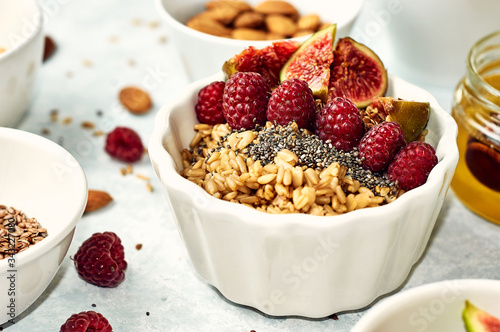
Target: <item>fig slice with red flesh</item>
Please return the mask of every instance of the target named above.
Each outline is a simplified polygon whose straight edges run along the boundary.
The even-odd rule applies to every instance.
[[[382,119],[385,121],[395,121],[400,125],[405,137],[406,143],[416,140],[425,128],[430,116],[430,103],[428,102],[413,101],[400,99],[396,99],[392,97],[376,97],[369,107],[376,111],[377,119]],[[368,110],[367,114],[371,114],[372,112]]]
[[[336,24],[333,24],[315,33],[305,41],[299,47],[282,68],[280,76],[281,82],[294,78],[298,78],[307,82],[312,91],[314,96],[324,102],[326,102],[330,77],[330,66],[333,61],[333,48],[336,32]]]
[[[382,62],[376,53],[363,44],[357,42],[351,38],[347,37],[338,40],[334,51],[334,59],[331,68],[328,97],[327,102],[331,101],[336,97],[341,97],[348,98],[354,102],[358,108],[365,108],[372,102],[374,98],[383,96],[386,92],[388,83],[387,72]]]
[[[299,47],[300,43],[294,40],[287,40],[274,42],[270,45],[260,49],[251,46],[224,62],[222,69],[226,76],[228,78],[236,72],[256,72],[262,75],[265,80],[266,80],[272,89],[280,84],[280,72],[283,66]]]
[[[464,322],[465,327],[467,332],[496,332],[500,331],[500,319],[493,316],[487,312],[480,309],[467,300],[465,302],[465,307],[462,312],[462,318]]]

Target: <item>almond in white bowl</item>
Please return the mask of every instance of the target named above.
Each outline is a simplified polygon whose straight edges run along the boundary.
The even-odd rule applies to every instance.
[[[223,62],[251,45],[259,49],[272,44],[273,41],[282,40],[283,36],[279,34],[271,34],[271,40],[260,40],[266,35],[263,31],[249,28],[250,24],[255,24],[256,17],[249,18],[250,22],[244,27],[238,28],[237,32],[241,39],[230,38],[233,30],[214,20],[201,20],[195,21],[196,27],[186,25],[195,15],[207,15],[202,13],[206,10],[206,3],[214,3],[218,1],[196,0],[173,1],[169,0],[156,0],[156,6],[166,23],[173,41],[179,51],[189,77],[194,81],[208,76],[220,71]],[[363,5],[363,0],[354,0],[350,1],[334,0],[325,1],[319,0],[308,1],[290,0],[288,2],[302,16],[317,14],[321,22],[332,24],[337,23],[337,33],[339,37],[348,35]],[[279,4],[283,1],[249,0],[245,2],[243,10],[248,10],[251,6],[255,8],[262,3],[267,3],[266,7],[259,9],[261,14],[269,14],[274,15],[276,12],[275,3]],[[289,22],[283,24],[283,19],[275,20],[277,31],[290,31]],[[312,31],[292,39],[299,41],[303,41],[310,37]],[[303,21],[300,26],[307,27],[314,26],[314,21]],[[233,1],[238,4],[244,1]]]

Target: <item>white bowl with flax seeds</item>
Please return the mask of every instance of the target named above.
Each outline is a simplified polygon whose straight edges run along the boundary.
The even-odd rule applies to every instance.
[[[215,198],[199,186],[178,174],[184,168],[182,150],[188,147],[194,135],[193,126],[198,123],[194,110],[199,89],[212,82],[224,79],[221,73],[191,84],[176,101],[161,108],[155,120],[155,127],[149,141],[149,154],[154,168],[162,184],[194,269],[208,283],[214,286],[228,299],[236,303],[249,306],[273,316],[295,315],[314,318],[325,317],[337,312],[363,308],[382,295],[394,290],[402,284],[424,251],[445,197],[458,160],[456,141],[457,127],[451,116],[441,108],[431,94],[391,75],[387,95],[404,99],[430,102],[431,110],[426,141],[435,147],[439,162],[434,168],[425,184],[402,195],[394,201],[379,207],[365,208],[334,216],[319,216],[308,214],[271,214],[244,205]]]
[[[84,172],[74,157],[56,143],[37,135],[20,130],[0,127],[0,219],[1,223],[0,230],[0,303],[3,309],[0,313],[0,324],[16,318],[38,298],[47,287],[55,275],[65,257],[72,240],[76,225],[83,213],[87,199],[87,182]],[[21,211],[26,217],[15,217],[17,211]]]

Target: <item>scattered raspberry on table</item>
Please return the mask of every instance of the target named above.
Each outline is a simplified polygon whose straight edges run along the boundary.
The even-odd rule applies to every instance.
[[[78,273],[81,278],[90,283],[103,287],[116,287],[124,280],[127,264],[124,258],[124,249],[118,236],[112,232],[106,232],[102,233],[95,233],[82,244],[74,257],[74,263]]]
[[[140,138],[138,134],[133,130],[129,128],[125,127],[117,127],[107,135],[105,146],[105,151],[112,157],[125,162],[135,162],[141,159],[144,152],[144,147]]]
[[[107,319],[101,314],[94,311],[88,311],[86,312],[80,312],[80,313],[71,315],[61,327],[59,332],[112,332],[112,328]]]

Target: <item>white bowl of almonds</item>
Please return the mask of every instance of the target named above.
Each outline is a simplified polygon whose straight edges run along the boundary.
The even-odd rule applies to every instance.
[[[238,53],[250,45],[261,48],[283,38],[293,38],[299,41],[303,41],[313,32],[328,24],[336,23],[339,37],[348,34],[362,6],[363,0],[354,0],[350,1],[334,0],[325,1],[317,0],[310,1],[290,0],[285,1],[245,0],[186,0],[182,1],[162,0],[156,0],[157,8],[166,22],[172,39],[180,53],[188,74],[192,80],[200,79],[220,71],[223,61]]]
[[[380,296],[392,291],[401,285],[423,253],[442,205],[458,160],[456,141],[457,127],[450,115],[439,106],[434,97],[424,90],[388,74],[378,56],[365,46],[347,37],[333,40],[331,26],[315,34],[298,48],[281,67],[264,65],[254,66],[251,71],[227,71],[192,83],[176,101],[162,108],[157,115],[154,130],[149,142],[149,155],[173,210],[178,227],[196,272],[231,301],[258,309],[272,316],[295,315],[317,318],[343,311],[363,308]],[[245,52],[241,54],[256,64],[266,55]]]
[[[16,318],[41,295],[53,278],[66,255],[74,234],[75,228],[85,208],[87,199],[87,182],[84,172],[76,160],[65,150],[54,142],[40,136],[20,130],[0,127],[0,153],[3,157],[0,163],[0,239],[0,286],[1,290],[0,300],[4,308],[0,317],[0,324],[7,322],[16,322]]]

